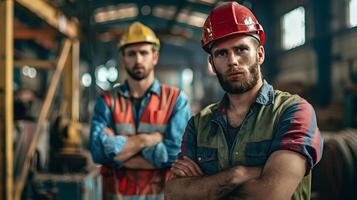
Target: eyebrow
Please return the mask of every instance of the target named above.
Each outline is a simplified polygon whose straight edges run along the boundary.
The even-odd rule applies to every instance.
[[[228,49],[231,49],[244,48],[250,49],[251,47],[249,45],[245,44],[237,44],[239,45],[232,46],[228,48],[220,48],[213,50],[213,54],[217,53],[215,52],[224,51],[228,51]]]
[[[148,52],[151,50],[143,49],[139,49],[137,50],[133,49],[131,50],[127,50],[124,52],[129,53],[139,53]]]

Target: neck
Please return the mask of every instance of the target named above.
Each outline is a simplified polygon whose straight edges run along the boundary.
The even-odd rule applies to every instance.
[[[261,87],[263,84],[263,83],[262,79],[259,79],[257,83],[253,88],[246,92],[241,94],[232,94],[228,93],[229,103],[229,107],[227,108],[231,111],[236,111],[239,113],[248,111],[252,103],[254,103]]]
[[[130,93],[132,97],[139,98],[144,96],[146,92],[153,83],[154,81],[154,75],[152,72],[148,77],[139,81],[135,80],[130,77],[128,77],[128,84],[130,89]]]

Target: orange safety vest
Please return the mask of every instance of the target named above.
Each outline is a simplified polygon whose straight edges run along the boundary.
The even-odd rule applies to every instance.
[[[158,131],[163,132],[168,122],[179,94],[179,89],[161,85],[161,97],[154,93],[153,92],[143,112],[137,128],[136,128],[132,110],[132,102],[127,98],[121,95],[117,95],[116,91],[102,93],[106,104],[112,110],[112,116],[115,126],[115,131],[117,135],[134,135],[138,132],[149,132]],[[103,190],[106,197],[112,199],[137,199],[141,196],[150,196],[150,199],[163,199],[163,192],[165,183],[171,175],[169,168],[150,170],[142,170],[128,169],[124,167],[117,169],[109,164],[101,166],[101,173],[103,177]]]

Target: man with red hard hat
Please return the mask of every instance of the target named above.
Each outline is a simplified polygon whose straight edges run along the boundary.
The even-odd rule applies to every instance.
[[[168,182],[165,189],[165,195],[167,199],[273,199],[310,199],[311,175],[311,170],[321,159],[323,142],[316,121],[316,116],[313,108],[308,102],[299,96],[276,90],[262,78],[261,66],[264,61],[265,55],[264,47],[265,35],[263,28],[249,9],[235,2],[226,2],[213,9],[204,24],[202,36],[202,47],[209,55],[209,60],[222,88],[227,92],[220,102],[208,106],[190,119],[184,134],[179,159],[174,164],[171,169],[175,175],[173,179]]]

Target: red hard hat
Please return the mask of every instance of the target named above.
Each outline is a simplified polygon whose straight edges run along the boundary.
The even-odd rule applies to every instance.
[[[233,1],[224,3],[214,8],[204,23],[201,42],[202,47],[205,51],[209,53],[210,49],[211,43],[219,39],[235,34],[255,34],[255,33],[259,35],[260,43],[262,45],[264,45],[265,39],[265,34],[263,28],[258,21],[251,11],[247,8]]]

